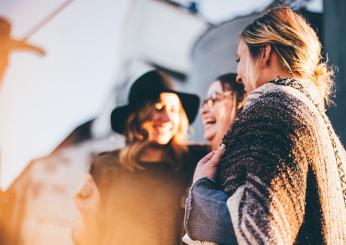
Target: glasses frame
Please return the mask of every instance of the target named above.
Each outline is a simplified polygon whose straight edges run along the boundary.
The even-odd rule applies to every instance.
[[[216,103],[224,101],[227,99],[231,99],[233,94],[233,92],[231,91],[226,91],[222,92],[218,92],[213,94],[209,97],[203,100],[202,103],[202,108],[208,105],[208,107],[211,107],[215,105]]]

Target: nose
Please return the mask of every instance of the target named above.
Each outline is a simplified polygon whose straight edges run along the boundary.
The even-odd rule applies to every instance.
[[[209,109],[211,105],[210,105],[209,101],[207,102],[203,102],[200,110],[200,113],[203,115],[209,112]]]
[[[166,108],[163,108],[161,112],[160,111],[160,116],[159,118],[161,122],[169,122],[170,120],[170,116]]]
[[[236,81],[236,82],[241,83],[242,83],[242,80],[240,76],[238,75],[237,74]]]

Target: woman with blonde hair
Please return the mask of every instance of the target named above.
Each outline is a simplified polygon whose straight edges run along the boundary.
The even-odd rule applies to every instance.
[[[186,190],[191,183],[192,175],[197,162],[206,151],[203,147],[187,145],[186,139],[189,123],[193,122],[199,107],[199,98],[195,95],[175,91],[167,77],[156,71],[149,71],[137,79],[131,87],[129,97],[128,104],[114,109],[111,116],[113,130],[124,135],[126,139],[126,146],[119,150],[100,155],[93,164],[91,170],[91,176],[87,176],[84,182],[76,195],[76,203],[81,215],[81,222],[74,231],[74,237],[77,244],[120,244],[124,245],[147,244],[157,245],[168,244],[179,244],[181,239],[184,209],[183,201],[185,200]]]
[[[245,28],[241,34],[237,52],[237,66],[238,80],[243,83],[248,94],[248,98],[243,110],[223,139],[223,145],[200,161],[194,175],[194,184],[189,193],[186,205],[185,228],[190,239],[225,244],[346,244],[346,157],[345,150],[335,133],[326,114],[326,109],[333,84],[331,71],[324,62],[321,56],[321,45],[315,32],[301,16],[287,7],[278,7],[270,10]]]

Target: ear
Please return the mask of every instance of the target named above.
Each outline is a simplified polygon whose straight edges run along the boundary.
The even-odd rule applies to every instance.
[[[272,49],[271,45],[268,44],[263,47],[262,56],[261,66],[262,68],[269,65],[270,63],[271,57],[271,53]]]

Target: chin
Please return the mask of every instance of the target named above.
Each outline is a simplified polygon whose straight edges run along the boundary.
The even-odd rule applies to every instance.
[[[204,138],[208,143],[209,144],[213,143],[212,142],[214,137],[213,136],[209,136],[205,135]]]
[[[156,143],[160,145],[165,145],[169,143],[171,141],[172,137],[168,138],[164,137],[166,138],[161,138],[157,139]]]

